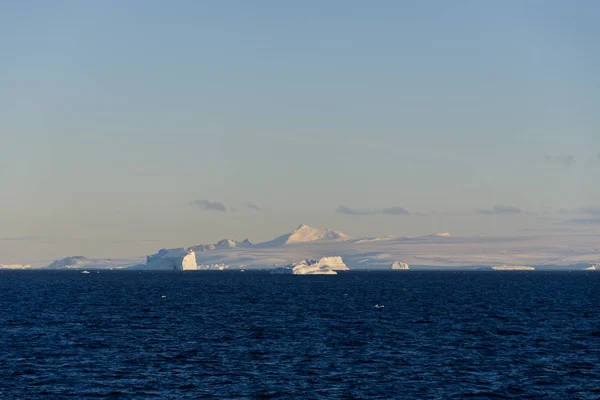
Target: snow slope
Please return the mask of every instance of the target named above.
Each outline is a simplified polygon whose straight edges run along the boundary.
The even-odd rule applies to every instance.
[[[347,236],[337,231],[316,229],[301,224],[295,231],[268,242],[253,245],[246,241],[240,242],[225,240],[212,245],[195,246],[183,249],[195,253],[196,269],[262,269],[291,264],[298,260],[309,259],[318,259],[334,254],[342,255],[344,264],[354,270],[389,270],[394,261],[399,260],[410,265],[412,269],[426,267],[469,267],[473,268],[499,266],[532,266],[537,269],[549,266],[581,269],[597,264],[600,245],[599,237],[591,235],[552,235],[493,237],[475,236],[471,237],[439,236],[404,237],[397,238],[389,237],[349,240]],[[146,257],[127,259],[88,259],[84,257],[69,257],[50,264],[47,268],[137,268],[146,261]],[[186,268],[192,268],[194,263],[188,263]]]
[[[31,269],[32,267],[31,265],[27,264],[0,264],[0,269]]]
[[[71,256],[53,262],[44,267],[48,269],[122,269],[136,267],[143,267],[143,257],[127,259],[92,259],[81,256]]]
[[[297,229],[290,233],[282,235],[273,240],[258,244],[262,247],[276,247],[286,245],[312,242],[319,241],[346,241],[350,239],[350,237],[336,230],[328,229],[316,229],[302,223]]]
[[[221,249],[235,248],[240,247],[244,248],[253,246],[253,244],[247,239],[241,242],[235,240],[229,239],[223,239],[215,244],[206,244],[208,245],[203,244],[189,247],[186,249],[197,252],[211,251]]]

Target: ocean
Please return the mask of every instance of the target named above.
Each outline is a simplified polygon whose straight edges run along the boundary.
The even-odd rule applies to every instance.
[[[600,399],[600,272],[487,271],[435,271],[347,272],[334,276],[271,275],[265,272],[223,272],[148,273],[113,271],[85,274],[75,271],[1,271],[0,276],[0,398],[47,399],[75,398],[176,399],[218,398],[231,399],[415,399],[512,398]]]

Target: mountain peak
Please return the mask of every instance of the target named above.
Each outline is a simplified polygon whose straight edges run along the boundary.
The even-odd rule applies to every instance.
[[[295,231],[290,234],[285,243],[285,244],[296,243],[310,242],[318,240],[346,240],[350,238],[348,236],[338,231],[329,229],[316,229],[302,223]]]

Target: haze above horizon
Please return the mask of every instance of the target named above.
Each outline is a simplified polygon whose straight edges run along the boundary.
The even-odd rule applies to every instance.
[[[237,1],[106,1],[96,3],[61,0],[41,3],[7,2],[0,4],[0,215],[0,263],[53,259],[78,253],[98,258],[150,254],[158,248],[210,243],[225,238],[267,241],[300,224],[337,229],[353,237],[386,236],[418,236],[447,231],[458,236],[578,235],[600,234],[600,113],[600,54],[598,50],[600,3],[593,1],[505,1],[501,2],[383,1],[373,4],[357,1],[251,2]]]

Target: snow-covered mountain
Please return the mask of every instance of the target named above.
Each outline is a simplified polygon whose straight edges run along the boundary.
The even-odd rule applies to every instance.
[[[247,239],[241,242],[239,242],[235,240],[227,239],[223,239],[216,243],[215,246],[217,249],[226,248],[248,247],[252,247],[252,243]]]
[[[354,270],[389,270],[396,259],[409,264],[411,269],[434,267],[466,267],[470,268],[500,266],[530,266],[542,269],[558,267],[572,268],[582,270],[598,263],[597,237],[591,236],[563,236],[451,237],[444,233],[427,236],[383,237],[362,238],[355,240],[336,230],[312,228],[301,224],[296,230],[270,241],[253,245],[247,240],[241,242],[225,239],[210,245],[201,245],[178,249],[181,254],[174,258],[164,251],[155,260],[160,269],[172,269],[181,262],[181,269],[194,269],[194,263],[188,253],[195,253],[195,269],[261,269],[290,264],[297,260],[310,260],[337,254],[342,255],[345,265]],[[127,259],[93,259],[77,256],[58,260],[45,267],[53,269],[97,269],[146,268],[147,256]]]
[[[246,248],[254,245],[247,239],[240,242],[235,240],[229,239],[223,239],[214,244],[204,244],[188,247],[187,250],[198,252],[202,252],[216,250],[220,249],[235,248]]]
[[[318,241],[346,241],[351,239],[349,236],[336,230],[328,229],[321,229],[313,228],[302,223],[297,229],[290,233],[282,235],[270,241],[258,244],[258,246],[265,247],[274,247],[293,244],[306,243]]]

